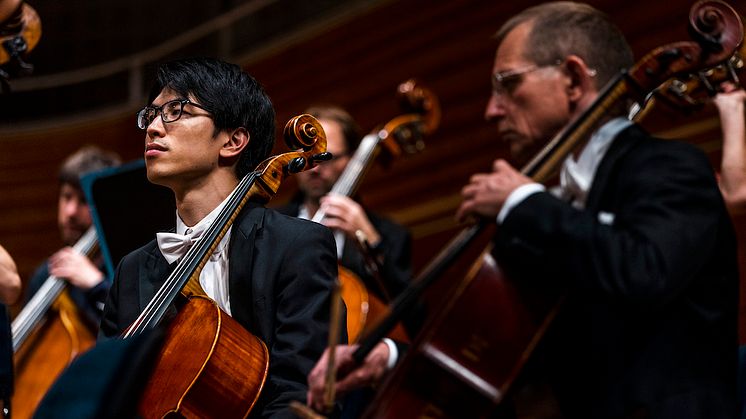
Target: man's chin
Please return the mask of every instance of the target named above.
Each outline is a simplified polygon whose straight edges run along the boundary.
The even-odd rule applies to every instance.
[[[329,192],[330,188],[327,188],[323,185],[318,184],[316,185],[306,185],[303,191],[306,197],[314,200],[318,200]]]
[[[62,233],[62,238],[65,245],[69,246],[73,246],[83,235],[86,231],[79,230],[64,230]]]

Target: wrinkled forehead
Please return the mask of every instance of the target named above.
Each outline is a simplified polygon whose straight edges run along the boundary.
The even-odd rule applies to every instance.
[[[529,64],[535,64],[526,58],[525,48],[533,26],[532,22],[528,21],[520,24],[515,27],[508,32],[499,44],[495,55],[495,59],[493,67],[493,71],[502,71],[511,70],[521,66],[525,66]]]

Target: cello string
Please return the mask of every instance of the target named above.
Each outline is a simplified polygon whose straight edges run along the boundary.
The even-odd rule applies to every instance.
[[[19,314],[11,325],[11,334],[13,341],[14,350],[16,350],[25,340],[47,312],[53,303],[64,289],[67,283],[61,279],[50,275]],[[97,244],[97,237],[95,227],[90,227],[72,247],[73,250],[90,258]]]
[[[332,188],[332,193],[345,196],[349,196],[353,193],[358,180],[363,173],[363,169],[367,166],[372,157],[374,151],[380,140],[377,134],[368,134],[362,140],[356,151],[340,177]],[[311,220],[320,224],[326,216],[324,209],[319,209]]]
[[[178,263],[176,268],[143,311],[136,321],[133,333],[126,336],[134,335],[154,326],[160,321],[163,313],[194,272],[203,258],[238,207],[257,177],[257,172],[252,172],[241,180],[229,197],[226,204],[206,231],[187,252],[182,260]]]

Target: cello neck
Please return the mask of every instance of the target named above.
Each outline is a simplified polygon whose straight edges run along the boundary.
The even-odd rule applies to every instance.
[[[24,307],[12,323],[11,327],[13,343],[13,351],[15,352],[19,349],[39,323],[42,321],[49,309],[57,298],[66,288],[67,282],[60,278],[53,276],[49,276],[39,289]],[[97,251],[97,235],[94,227],[90,227],[72,248],[73,250],[90,258]]]
[[[382,140],[376,133],[367,135],[362,139],[360,144],[332,189],[330,193],[350,197],[356,193],[362,179],[369,169],[380,150],[379,146]],[[318,209],[311,220],[320,223],[324,220],[326,215],[324,209]]]

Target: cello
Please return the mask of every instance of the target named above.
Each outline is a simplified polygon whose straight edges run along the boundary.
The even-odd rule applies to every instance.
[[[435,280],[452,275],[460,277],[467,271],[466,279],[455,281],[448,299],[382,387],[366,416],[370,418],[395,417],[488,417],[514,389],[515,381],[562,306],[563,295],[528,295],[504,277],[483,244],[489,241],[491,224],[484,221],[463,231],[427,266],[413,283],[412,291],[401,295],[395,303],[392,312],[403,311],[410,300]],[[522,173],[544,183],[554,176],[565,157],[587,138],[609,110],[631,95],[639,99],[673,76],[710,67],[730,57],[743,36],[743,28],[737,14],[722,2],[700,2],[692,9],[692,23],[706,35],[704,41],[674,43],[654,50],[628,71],[611,80],[591,105],[569,124],[523,169]],[[359,363],[383,335],[380,331],[363,342],[354,356]],[[486,325],[485,318],[494,319]]]
[[[415,80],[410,79],[400,84],[397,89],[397,96],[402,107],[407,113],[396,117],[364,137],[334,186],[330,193],[350,197],[355,195],[362,180],[379,154],[384,153],[389,160],[404,153],[411,154],[421,151],[424,147],[423,137],[432,133],[436,130],[440,120],[440,108],[436,96],[429,90],[417,84]],[[372,273],[386,301],[369,292],[364,283],[350,270],[339,264],[339,280],[341,284],[341,296],[347,307],[347,334],[349,342],[354,343],[386,314],[390,300],[383,280],[377,271]],[[392,336],[400,340],[407,340],[406,331],[399,325],[392,332]],[[319,209],[311,220],[321,224],[326,217],[324,209]],[[368,243],[360,243],[363,248]]]
[[[40,400],[62,370],[79,354],[94,345],[96,339],[95,330],[83,320],[79,310],[66,291],[68,282],[63,279],[50,276],[14,319],[11,325],[14,357],[15,381],[15,389],[13,397],[14,414],[20,417],[30,417]],[[90,258],[95,255],[98,249],[95,228],[91,226],[73,246],[73,250]]]
[[[269,201],[287,176],[310,168],[320,161],[331,157],[326,151],[326,139],[322,126],[311,115],[300,115],[290,120],[285,127],[284,136],[289,146],[298,150],[267,159],[238,183],[215,220],[200,238],[177,263],[176,267],[142,312],[123,334],[123,338],[133,337],[157,326],[163,321],[169,307],[181,297],[185,297],[186,301],[168,326],[165,336],[165,343],[155,362],[154,371],[144,390],[138,409],[141,415],[146,418],[173,415],[193,417],[245,417],[252,409],[264,385],[269,366],[269,355],[266,345],[220,309],[215,302],[206,296],[199,283],[201,270],[242,209],[249,200],[263,204]],[[186,353],[188,357],[179,356]]]

